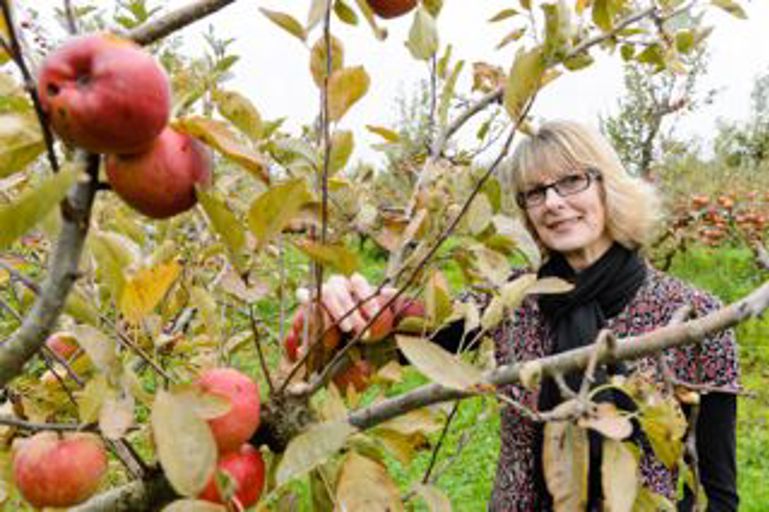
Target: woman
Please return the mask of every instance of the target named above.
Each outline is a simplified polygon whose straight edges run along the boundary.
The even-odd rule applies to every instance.
[[[547,257],[538,275],[559,277],[573,282],[576,288],[567,294],[530,297],[494,332],[499,365],[534,359],[593,343],[600,329],[609,328],[619,337],[635,336],[670,323],[676,311],[688,305],[701,315],[721,306],[715,298],[651,267],[637,252],[652,239],[660,217],[659,200],[652,186],[627,174],[614,150],[600,134],[575,122],[547,122],[536,133],[518,145],[503,183],[514,194],[531,232]],[[696,428],[700,478],[708,498],[710,512],[737,510],[735,447],[736,392],[739,388],[735,340],[731,330],[708,338],[701,346],[669,350],[664,356],[677,379],[712,390],[702,396]],[[541,453],[542,427],[511,406],[502,410],[500,458],[489,510],[498,511],[538,511],[553,508],[542,474]],[[337,318],[372,290],[359,276],[349,281],[336,277],[324,289],[324,305]],[[675,478],[648,448],[643,450],[641,466],[642,484],[674,502],[676,500]],[[558,386],[546,380],[537,392],[514,384],[501,391],[534,410],[547,411],[562,401]],[[601,471],[590,469],[589,510],[601,510]],[[436,337],[446,348],[455,348],[461,329],[448,328]],[[600,443],[591,442],[591,468],[600,468]],[[344,331],[359,330],[366,322],[356,316],[341,325]],[[649,371],[655,367],[653,358],[639,362],[639,369]],[[567,376],[566,383],[576,389],[580,375]],[[681,510],[691,510],[689,496],[678,505]],[[631,371],[623,366],[614,371]]]
[[[548,256],[538,275],[560,277],[574,282],[576,288],[567,294],[528,298],[496,333],[498,363],[504,364],[541,357],[592,343],[601,328],[609,328],[619,337],[635,336],[668,324],[678,309],[691,305],[697,314],[704,314],[721,306],[713,297],[651,267],[636,252],[651,240],[659,217],[659,201],[651,185],[628,175],[612,147],[599,133],[576,123],[559,121],[546,124],[516,148],[505,180],[525,215],[527,225]],[[736,349],[733,333],[729,331],[708,338],[699,348],[689,347],[667,351],[665,358],[679,380],[708,387],[714,392],[703,394],[696,428],[700,475],[712,512],[737,510],[735,446],[736,392],[739,388]],[[541,476],[539,426],[510,407],[502,411],[501,451],[490,510],[500,511],[548,509],[550,498]],[[641,464],[642,484],[674,501],[676,497],[675,478],[648,449],[644,451]],[[516,399],[542,411],[560,402],[558,387],[546,382],[538,394],[513,385],[507,391]],[[600,501],[600,476],[591,473],[591,502],[595,507]],[[646,359],[639,366],[650,368],[655,364]],[[690,507],[686,501],[678,505],[683,511]]]

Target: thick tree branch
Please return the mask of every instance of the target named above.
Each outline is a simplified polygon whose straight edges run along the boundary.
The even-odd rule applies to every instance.
[[[749,318],[761,315],[769,306],[769,282],[767,282],[742,300],[702,317],[679,324],[666,326],[641,336],[627,338],[618,341],[613,350],[604,345],[597,358],[599,363],[623,360],[634,360],[657,353],[663,350],[699,342],[707,335],[729,328]],[[479,392],[463,391],[446,388],[436,384],[428,384],[412,391],[350,414],[348,419],[351,424],[363,430],[409,411],[435,403],[473,396]],[[592,345],[539,359],[543,375],[552,376],[586,369],[595,348]],[[519,382],[521,367],[529,362],[503,366],[485,374],[485,381],[497,386]]]
[[[82,154],[90,180],[78,182],[71,190],[64,204],[62,229],[52,256],[49,271],[42,287],[42,292],[36,299],[22,325],[7,342],[0,346],[0,387],[7,385],[9,381],[22,372],[24,365],[41,347],[52,326],[63,309],[66,299],[77,277],[79,260],[89,225],[91,208],[95,193],[96,178],[98,174],[99,156]]]
[[[195,22],[235,2],[235,0],[198,0],[198,1],[185,6],[159,17],[124,34],[128,38],[141,45],[147,45],[157,41],[186,26]]]

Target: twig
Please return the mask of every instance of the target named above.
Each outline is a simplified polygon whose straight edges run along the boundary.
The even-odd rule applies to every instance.
[[[433,450],[430,461],[422,479],[422,483],[426,484],[429,482],[432,471],[437,460],[438,454],[447,434],[451,424],[459,409],[461,402],[459,401],[455,401],[443,427],[443,428],[435,447]]]
[[[274,394],[275,389],[267,363],[261,347],[260,338],[254,313],[251,305],[248,305],[250,324],[259,360],[262,370],[270,390],[270,394]]]
[[[64,10],[69,32],[72,36],[78,33],[77,21],[75,13],[72,4],[72,0],[64,0]]]
[[[10,54],[21,73],[24,81],[25,87],[32,101],[41,129],[47,151],[47,155],[52,171],[56,174],[59,170],[59,165],[54,148],[54,139],[49,127],[46,114],[43,110],[37,91],[35,82],[26,64],[13,21],[10,6],[8,0],[0,0],[0,6],[10,38]]]
[[[47,431],[67,432],[76,431],[85,431],[98,432],[98,426],[94,424],[60,423],[40,423],[24,420],[11,415],[0,415],[0,424],[19,428],[23,430],[34,432]]]

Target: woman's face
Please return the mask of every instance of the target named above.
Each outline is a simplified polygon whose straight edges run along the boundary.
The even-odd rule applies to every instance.
[[[540,240],[549,250],[562,253],[574,270],[585,268],[601,257],[613,242],[606,228],[605,210],[599,174],[581,171],[575,171],[553,179],[543,178],[533,183],[524,190],[521,197],[526,196],[526,200],[522,199],[527,216]]]

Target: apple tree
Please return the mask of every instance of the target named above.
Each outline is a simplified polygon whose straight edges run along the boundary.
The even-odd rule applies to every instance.
[[[760,314],[769,304],[768,285],[722,311],[662,328],[639,339],[617,340],[606,332],[591,347],[498,368],[487,364],[489,334],[526,294],[562,292],[568,285],[528,273],[508,282],[509,261],[535,269],[539,255],[495,177],[517,136],[530,129],[532,107],[541,88],[592,65],[594,57],[615,55],[663,70],[685,74],[686,55],[705,43],[707,32],[693,22],[680,29],[679,16],[695,21],[710,4],[670,0],[630,3],[619,0],[533,2],[514,0],[488,22],[508,29],[500,45],[517,45],[514,59],[504,70],[483,62],[473,66],[473,91],[458,90],[465,65],[439,37],[442,0],[306,0],[279,11],[259,7],[281,37],[299,39],[307,49],[307,61],[296,63],[297,72],[311,73],[319,102],[312,121],[294,132],[262,116],[253,100],[229,84],[237,58],[218,26],[204,35],[207,52],[197,59],[181,52],[176,34],[235,0],[198,0],[176,10],[153,7],[143,0],[116,2],[112,9],[64,0],[55,15],[69,35],[54,39],[45,28],[52,21],[8,0],[2,0],[0,63],[0,309],[0,382],[2,386],[3,498],[15,506],[75,506],[74,510],[171,510],[282,509],[296,499],[292,485],[308,475],[316,509],[400,510],[421,498],[431,510],[449,510],[449,500],[427,475],[404,490],[398,487],[381,461],[387,451],[406,463],[452,421],[434,405],[489,394],[550,425],[556,439],[568,430],[576,440],[593,424],[617,450],[617,466],[603,482],[614,509],[655,510],[665,499],[640,486],[633,451],[619,441],[630,420],[615,410],[595,409],[586,390],[549,414],[533,412],[498,390],[503,383],[536,386],[540,378],[584,369],[587,383],[597,365],[608,360],[645,358]],[[347,62],[344,41],[334,33],[339,24],[355,25],[387,45],[386,19],[406,16],[412,23],[402,58],[423,61],[429,81],[429,111],[423,144],[410,146],[393,127],[368,125],[397,168],[413,177],[393,189],[370,166],[351,163],[357,131],[345,123],[347,112],[365,99],[371,82],[366,62]],[[685,425],[671,393],[638,408],[656,425],[646,433],[674,465],[683,463]],[[317,300],[331,275],[360,272],[378,281],[329,327]],[[474,118],[483,118],[477,136],[481,147],[498,141],[496,158],[481,168],[454,139]],[[429,341],[431,333],[458,319],[465,323],[465,354],[451,355]],[[550,486],[568,502],[582,495],[586,467],[574,463],[572,472],[551,472]],[[552,442],[544,468],[583,456],[585,444]],[[400,380],[404,358],[431,382],[408,391],[387,392]],[[458,267],[462,288],[483,290],[479,303],[458,295],[445,276]],[[368,326],[351,336],[339,329],[349,316],[362,314]],[[730,0],[712,4],[739,16],[742,8]],[[362,264],[372,250],[380,258],[377,270]],[[696,389],[676,396],[696,403]]]

